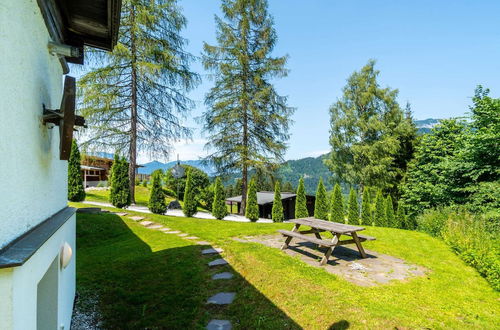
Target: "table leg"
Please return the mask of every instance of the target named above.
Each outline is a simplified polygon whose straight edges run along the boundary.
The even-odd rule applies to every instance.
[[[334,245],[328,248],[320,262],[320,266],[327,264],[328,260],[332,253],[334,249],[337,245],[339,242],[340,236],[342,235],[331,233],[335,235],[334,236],[332,239],[332,243],[334,243]]]
[[[281,250],[285,250],[291,242],[292,238],[291,236],[288,236],[285,240],[284,244],[282,245]],[[300,224],[295,224],[294,228],[292,230],[293,232],[297,232],[300,226]]]
[[[314,228],[312,230],[316,238],[322,240],[322,238],[318,230]],[[322,246],[318,244],[318,248],[319,248]]]
[[[357,246],[359,252],[362,258],[367,258],[367,256],[358,237],[356,232],[352,232],[352,237],[354,241]]]

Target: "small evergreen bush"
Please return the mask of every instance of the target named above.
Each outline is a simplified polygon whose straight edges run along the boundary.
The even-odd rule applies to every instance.
[[[361,215],[361,224],[364,225],[372,225],[371,206],[370,195],[368,187],[364,187],[362,196]]]
[[[83,185],[80,162],[80,154],[76,140],[73,140],[69,159],[68,164],[68,199],[73,202],[79,202],[85,200],[85,191]]]
[[[162,182],[163,172],[160,170],[155,170],[152,175],[152,187],[148,204],[148,207],[150,211],[156,214],[164,214],[166,210],[167,206],[163,189],[162,188]]]
[[[110,192],[110,201],[115,207],[122,208],[129,206],[131,202],[129,183],[128,165],[127,161],[123,158],[120,159],[116,153],[114,160],[111,170],[112,176],[112,180]]]
[[[302,218],[309,217],[309,214],[307,208],[307,203],[303,178],[301,177],[299,181],[299,182],[296,195],[295,212],[295,218]]]
[[[359,223],[359,210],[358,206],[357,195],[355,189],[351,188],[350,191],[349,195],[348,208],[348,214],[347,223],[354,225],[360,224]]]
[[[318,219],[328,220],[328,213],[329,209],[328,205],[327,196],[326,190],[321,176],[318,184],[316,193],[315,204],[314,217]]]
[[[392,199],[391,195],[389,194],[386,199],[385,202],[385,215],[386,219],[387,227],[397,227],[396,223],[395,216]]]
[[[251,179],[247,193],[247,198],[246,205],[245,216],[252,221],[257,221],[259,218],[259,207],[257,201],[257,197],[256,184],[254,179]]]
[[[224,187],[219,177],[217,177],[215,183],[213,200],[212,205],[212,214],[215,218],[219,219],[223,219],[228,213],[227,208],[225,201],[225,194]]]
[[[194,190],[192,178],[191,170],[188,170],[185,188],[184,192],[183,212],[186,217],[190,217],[194,215],[196,213],[197,209],[197,203],[196,199],[194,195]]]
[[[336,222],[343,223],[345,222],[344,211],[343,203],[343,199],[340,185],[336,184],[334,187],[330,208],[330,221]]]
[[[375,200],[374,211],[374,222],[376,226],[378,226],[382,227],[387,226],[384,198],[381,190],[380,189],[377,193]]]
[[[274,196],[273,204],[272,209],[272,218],[273,222],[283,222],[284,220],[284,211],[281,196],[281,185],[279,181],[276,181],[275,185]]]

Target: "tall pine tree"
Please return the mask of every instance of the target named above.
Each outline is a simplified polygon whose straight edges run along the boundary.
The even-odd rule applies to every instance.
[[[341,223],[345,223],[344,211],[343,202],[343,198],[340,185],[337,183],[334,187],[331,199],[330,210],[330,221]]]
[[[220,220],[224,218],[228,213],[227,207],[225,201],[225,194],[224,187],[219,177],[217,177],[215,182],[214,195],[214,199],[212,205],[212,215],[216,218]]]
[[[274,196],[273,204],[272,209],[272,218],[274,222],[283,222],[284,218],[284,211],[281,196],[281,186],[279,181],[276,181],[275,185]]]
[[[352,188],[350,190],[348,204],[348,223],[354,225],[360,224],[359,223],[359,210],[357,197],[356,190]]]
[[[223,0],[221,9],[225,18],[216,17],[217,35],[217,45],[204,44],[203,65],[213,73],[215,84],[204,99],[208,109],[203,115],[204,129],[209,135],[207,147],[213,151],[208,157],[222,174],[237,169],[241,171],[242,183],[239,188],[242,195],[241,213],[245,213],[248,181],[248,172],[250,168],[263,168],[282,161],[289,135],[288,130],[293,109],[287,106],[287,98],[278,94],[271,82],[274,78],[287,76],[285,65],[288,57],[271,57],[277,38],[272,17],[267,13],[267,0]]]
[[[299,182],[296,194],[295,211],[295,218],[302,218],[309,217],[309,215],[307,207],[307,202],[306,198],[305,191],[304,181],[302,177],[299,180]]]
[[[187,42],[179,33],[187,23],[175,0],[123,0],[122,5],[121,20],[117,45],[112,52],[88,50],[87,57],[99,64],[93,67],[78,81],[81,92],[81,110],[92,129],[84,136],[88,137],[87,142],[101,149],[116,149],[128,152],[131,199],[134,203],[134,191],[135,173],[138,151],[145,151],[155,155],[165,155],[171,151],[172,143],[180,138],[190,136],[190,130],[182,125],[181,119],[189,112],[194,103],[185,95],[199,83],[199,77],[188,68],[193,57],[183,49]]]
[[[83,201],[85,198],[85,191],[83,185],[80,162],[81,161],[80,154],[76,140],[73,140],[72,143],[71,151],[68,163],[68,200],[75,202]]]
[[[328,220],[328,213],[329,209],[328,204],[326,190],[321,177],[320,179],[317,188],[316,194],[315,203],[314,217],[318,219]]]
[[[252,221],[257,221],[259,218],[259,207],[257,199],[257,194],[255,180],[253,179],[251,180],[250,181],[249,188],[247,194],[248,204],[246,209],[245,216]]]

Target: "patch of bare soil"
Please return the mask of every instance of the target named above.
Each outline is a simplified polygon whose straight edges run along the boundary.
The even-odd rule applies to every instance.
[[[362,286],[373,286],[387,283],[392,280],[398,280],[403,281],[415,276],[424,276],[428,270],[423,267],[409,264],[401,259],[371,251],[364,249],[368,257],[364,259],[360,256],[355,244],[350,244],[336,247],[326,266],[319,266],[319,261],[324,254],[325,248],[318,248],[315,244],[294,238],[289,246],[284,252],[291,256],[299,257],[303,261],[312,266],[324,268],[327,272],[338,275],[355,284]],[[253,242],[279,249],[284,242],[284,238],[278,234],[276,235],[248,236],[244,238],[235,238],[235,240],[242,242]]]

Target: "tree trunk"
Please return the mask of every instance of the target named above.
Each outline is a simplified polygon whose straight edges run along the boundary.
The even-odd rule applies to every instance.
[[[136,62],[137,60],[136,55],[135,34],[133,31],[131,34],[131,46],[132,60],[131,64],[132,68],[131,73],[131,113],[130,138],[129,161],[129,170],[131,204],[135,204],[135,177],[136,169],[137,147],[137,81]],[[135,9],[132,5],[131,13],[132,27],[135,25]]]

